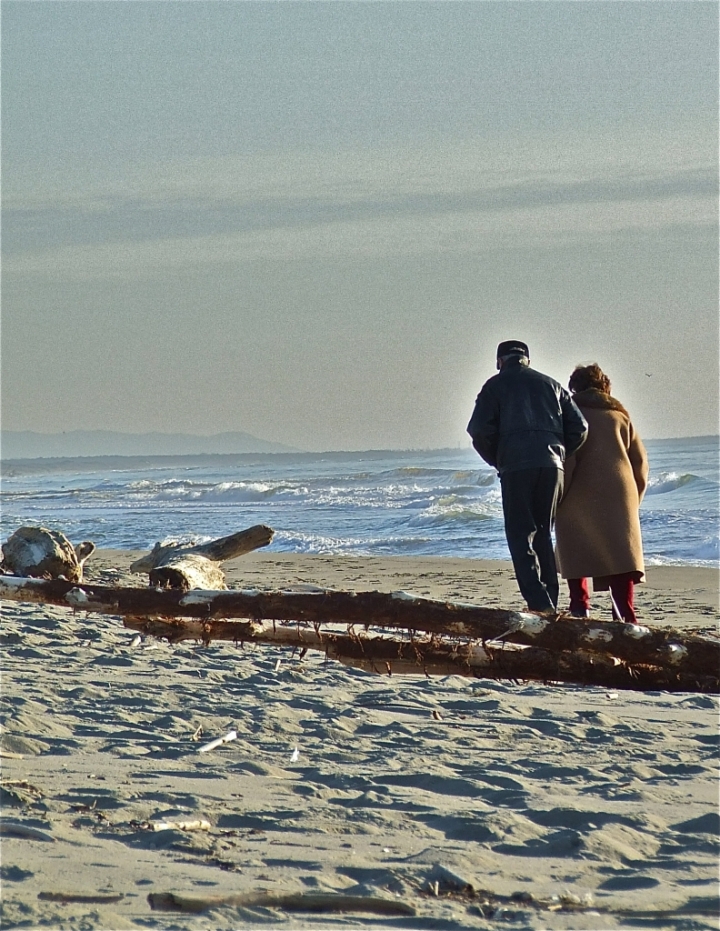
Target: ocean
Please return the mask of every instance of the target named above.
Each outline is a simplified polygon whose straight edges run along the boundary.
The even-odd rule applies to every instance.
[[[63,531],[75,543],[91,539],[98,547],[147,550],[160,540],[211,540],[263,522],[276,530],[270,550],[301,553],[371,555],[418,555],[507,559],[498,478],[471,449],[452,450],[220,455],[173,457],[114,457],[10,460],[3,463],[0,530],[4,541],[18,526],[33,524]],[[650,484],[640,513],[647,564],[719,565],[719,464],[717,436],[647,441],[651,469]]]

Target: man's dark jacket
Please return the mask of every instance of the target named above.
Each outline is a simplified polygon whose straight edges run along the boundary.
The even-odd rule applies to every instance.
[[[546,467],[552,467],[562,470],[566,458],[581,446],[587,435],[587,423],[568,392],[558,382],[520,362],[519,358],[507,360],[499,373],[486,382],[477,398],[475,408],[467,430],[479,455],[501,475],[505,472]]]

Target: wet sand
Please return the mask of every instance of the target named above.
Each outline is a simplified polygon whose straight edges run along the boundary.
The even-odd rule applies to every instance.
[[[498,928],[718,928],[718,699],[706,695],[627,692],[450,677],[378,676],[271,647],[199,646],[136,638],[117,618],[9,602],[3,604],[2,709],[2,927],[48,927],[109,930],[131,928]],[[509,563],[455,559],[334,557],[254,553],[226,565],[231,587],[279,587],[302,583],[357,590],[395,590],[522,609]],[[710,569],[651,567],[637,597],[641,623],[718,631],[718,574]],[[352,895],[379,898],[411,907],[415,914],[375,915],[356,911],[315,914],[275,904],[226,905],[196,916],[150,910],[149,892],[206,896],[243,893]],[[87,563],[88,581],[144,584],[126,571],[134,554],[103,550]],[[205,754],[198,747],[233,730],[238,738]],[[595,599],[596,616],[610,618],[605,593]],[[204,821],[201,831],[156,825]]]

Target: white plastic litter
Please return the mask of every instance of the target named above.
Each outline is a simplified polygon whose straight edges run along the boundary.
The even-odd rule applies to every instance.
[[[167,821],[153,822],[152,825],[155,832],[166,830],[197,831],[209,831],[212,825],[207,820],[201,819],[197,820],[179,821]]]
[[[236,739],[237,735],[236,731],[231,730],[224,736],[209,742],[198,748],[198,752],[207,752]]]

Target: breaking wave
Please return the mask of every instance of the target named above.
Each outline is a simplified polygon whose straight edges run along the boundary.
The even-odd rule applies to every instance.
[[[73,539],[92,539],[100,547],[143,549],[164,538],[207,540],[232,533],[257,523],[269,524],[277,532],[270,549],[291,552],[457,556],[508,559],[498,477],[470,451],[440,451],[433,453],[366,454],[236,462],[210,457],[200,465],[147,459],[116,468],[88,467],[87,463],[67,461],[62,470],[39,463],[30,470],[3,475],[2,538],[24,524],[40,524],[63,531]],[[656,444],[650,451],[652,474],[640,514],[647,562],[717,565],[719,558],[717,448]]]
[[[646,492],[647,495],[665,494],[687,486],[703,480],[700,477],[691,473],[679,474],[676,472],[664,472],[650,478]]]

